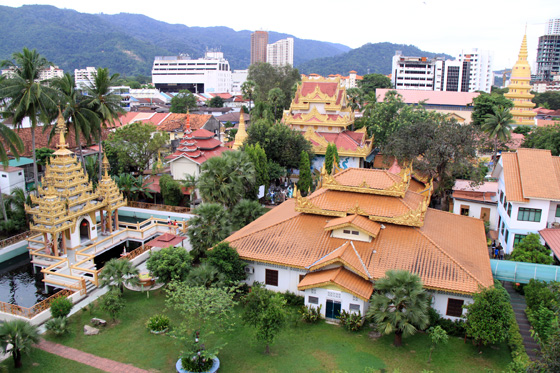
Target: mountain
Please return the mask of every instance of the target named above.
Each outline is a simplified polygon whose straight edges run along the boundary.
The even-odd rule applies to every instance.
[[[392,58],[399,49],[405,56],[432,57],[443,57],[447,59],[455,59],[449,55],[442,53],[436,53],[423,51],[413,45],[395,44],[387,42],[373,44],[369,43],[345,53],[329,57],[319,58],[307,61],[302,63],[297,66],[300,72],[306,74],[314,73],[325,76],[332,74],[336,74],[347,75],[349,71],[354,70],[360,75],[371,73],[377,73],[387,75],[391,73],[392,65]]]
[[[11,58],[12,53],[19,52],[24,48],[37,49],[39,53],[66,71],[71,71],[88,66],[108,67],[112,73],[116,72],[131,75],[150,75],[154,56],[171,55],[186,53],[195,58],[202,57],[207,49],[221,50],[233,69],[246,69],[250,61],[250,30],[236,31],[226,27],[191,27],[158,21],[143,15],[123,13],[113,15],[80,13],[76,11],[43,5],[25,5],[18,8],[0,6],[0,60]],[[312,59],[330,57],[349,51],[350,47],[340,44],[302,39],[286,34],[269,32],[269,43],[288,37],[294,37],[294,65],[296,66]]]

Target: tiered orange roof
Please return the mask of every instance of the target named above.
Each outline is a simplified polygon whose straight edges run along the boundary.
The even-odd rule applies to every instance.
[[[371,282],[383,277],[388,269],[404,269],[419,275],[427,288],[466,294],[477,292],[480,286],[485,287],[492,286],[493,280],[488,259],[484,226],[481,220],[431,209],[413,209],[425,205],[429,197],[407,190],[403,197],[366,193],[357,189],[353,191],[331,190],[323,187],[305,199],[297,193],[297,198],[288,200],[270,212],[225,239],[238,251],[242,259],[293,267],[310,271],[297,287],[302,290],[327,284],[333,284],[367,300],[373,289]],[[367,174],[376,170],[349,169],[334,175],[344,184],[353,185],[364,179],[381,192],[381,187],[389,185],[392,179],[396,185],[402,177],[378,173]],[[337,235],[332,235],[332,231],[351,224],[371,237],[371,241],[347,239]],[[397,216],[399,219],[380,219],[379,216]],[[335,264],[338,268],[316,271]],[[407,224],[410,219],[416,224]],[[365,190],[369,187],[360,185]]]

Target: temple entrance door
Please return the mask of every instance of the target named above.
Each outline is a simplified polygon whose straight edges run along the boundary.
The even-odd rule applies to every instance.
[[[80,241],[82,242],[90,239],[90,224],[88,220],[87,219],[83,219],[80,223],[79,232],[80,230]]]
[[[326,303],[326,310],[325,314],[326,318],[329,318],[334,319],[339,317],[341,310],[341,302],[339,301],[327,300]]]

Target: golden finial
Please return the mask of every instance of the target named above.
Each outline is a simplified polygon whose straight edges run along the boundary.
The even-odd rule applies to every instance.
[[[109,178],[108,171],[110,167],[110,166],[107,156],[106,158],[106,154],[104,154],[102,164],[102,166],[104,170],[104,179],[108,179]]]
[[[187,109],[186,126],[186,132],[190,132],[191,131],[190,124],[190,116],[189,109]]]
[[[294,184],[293,197],[296,198],[298,197],[298,193],[299,193],[297,186],[297,184]]]
[[[57,121],[57,123],[55,131],[57,133],[59,133],[59,143],[58,147],[60,148],[64,148],[67,146],[65,142],[66,125],[65,124],[64,118],[61,111],[60,106],[59,108],[59,113]]]

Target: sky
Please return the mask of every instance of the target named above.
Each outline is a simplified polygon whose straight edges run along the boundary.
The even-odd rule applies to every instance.
[[[340,43],[355,49],[367,43],[388,42],[414,45],[425,51],[443,53],[456,56],[463,50],[475,48],[492,51],[494,55],[494,70],[512,67],[516,60],[525,29],[527,33],[529,60],[534,70],[538,37],[544,34],[545,24],[550,18],[560,18],[560,2],[556,0],[471,0],[467,1],[447,0],[403,0],[397,1],[359,0],[284,0],[275,2],[264,0],[248,0],[228,1],[222,0],[200,1],[170,0],[159,2],[136,0],[108,0],[87,1],[65,0],[32,1],[2,0],[2,5],[16,7],[26,4],[45,4],[74,10],[84,13],[104,13],[108,14],[127,13],[143,14],[154,19],[173,24],[184,24],[188,26],[225,26],[237,30],[265,30],[290,34],[298,38]]]

